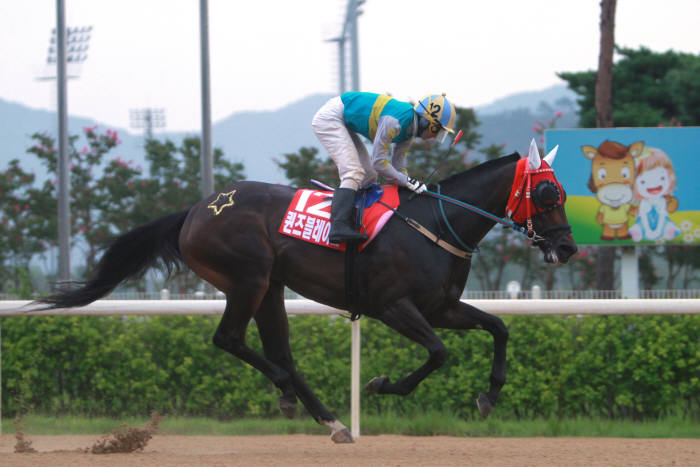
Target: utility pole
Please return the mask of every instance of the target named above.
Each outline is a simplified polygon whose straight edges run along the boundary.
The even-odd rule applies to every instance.
[[[70,281],[70,236],[71,232],[70,199],[70,158],[68,151],[67,104],[66,57],[65,5],[63,0],[56,0],[56,36],[57,52],[56,61],[57,65],[58,141],[58,233],[59,258],[58,265],[58,281]]]
[[[612,96],[614,63],[613,65],[616,0],[601,0],[599,62],[596,76],[595,93],[596,124],[598,128],[614,128]],[[621,251],[621,292],[623,298],[638,298],[639,294],[638,287],[638,274],[637,246],[622,246]],[[614,286],[614,269],[617,247],[607,246],[599,246],[597,254],[597,264],[596,285],[598,289],[605,289],[612,290]]]
[[[201,149],[202,193],[203,197],[207,197],[214,192],[213,161],[211,138],[210,72],[209,53],[208,22],[208,0],[200,0],[200,20],[201,74],[202,126]]]
[[[35,79],[42,81],[56,81],[57,106],[58,186],[58,281],[70,281],[71,222],[70,203],[70,157],[68,150],[67,83],[69,78],[79,78],[79,66],[86,60],[92,26],[67,28],[65,22],[65,2],[61,0],[56,0],[56,28],[52,31],[46,64],[46,70]]]

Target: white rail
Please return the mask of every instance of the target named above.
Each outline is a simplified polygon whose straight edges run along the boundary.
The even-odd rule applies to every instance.
[[[486,312],[499,315],[600,315],[623,314],[700,314],[700,299],[580,299],[576,300],[562,299],[555,300],[517,299],[502,299],[498,300],[461,300]],[[99,300],[82,308],[75,308],[31,311],[37,308],[30,305],[32,301],[18,300],[0,301],[0,316],[43,315],[81,316],[94,315],[215,315],[224,313],[225,300]],[[305,299],[284,300],[287,313],[292,315],[314,314],[325,315],[348,314],[345,311]]]
[[[498,300],[462,300],[486,312],[499,315],[600,315],[623,314],[700,314],[700,299],[617,299],[607,300],[587,299],[569,300],[502,299]],[[224,313],[225,300],[99,300],[82,308],[75,308],[31,311],[38,307],[31,305],[31,301],[8,300],[0,302],[0,317],[19,316],[48,316],[133,315],[216,315]],[[351,432],[354,437],[360,437],[360,320],[352,322],[351,363]],[[306,315],[310,314],[327,315],[347,315],[346,311],[303,299],[285,300],[285,308],[289,315]]]

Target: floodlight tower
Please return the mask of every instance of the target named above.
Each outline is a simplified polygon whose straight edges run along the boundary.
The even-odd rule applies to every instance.
[[[65,58],[65,78],[70,79],[75,79],[79,78],[80,72],[80,66],[86,61],[92,30],[92,26],[83,26],[79,27],[71,27],[65,28],[65,34],[63,38],[63,43]],[[60,37],[57,33],[57,28],[53,28],[51,32],[50,42],[47,55],[45,67],[36,79],[40,81],[50,81],[57,80],[58,74],[57,68],[58,64],[58,44]]]
[[[339,74],[339,94],[343,94],[346,90],[346,81],[345,58],[346,38],[342,35],[335,38],[327,39],[326,42],[336,42],[338,45]]]
[[[349,28],[352,70],[352,91],[360,91],[359,74],[359,55],[357,21],[358,17],[364,12],[359,8],[366,0],[348,0],[348,5],[345,26]]]
[[[133,128],[144,129],[144,135],[147,140],[153,139],[153,128],[163,128],[166,126],[165,119],[165,110],[162,108],[143,108],[141,109],[130,109],[130,126]]]
[[[346,57],[347,49],[346,45],[349,44],[350,52],[351,86],[352,91],[360,91],[359,76],[359,53],[358,42],[357,19],[364,12],[359,8],[366,0],[347,0],[346,13],[341,34],[337,37],[325,41],[328,42],[337,42],[338,46],[339,74],[339,89],[340,95],[346,91]]]

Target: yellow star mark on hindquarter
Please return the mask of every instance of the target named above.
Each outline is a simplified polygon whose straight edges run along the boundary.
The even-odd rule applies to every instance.
[[[216,199],[207,206],[214,211],[214,215],[219,215],[225,207],[229,207],[234,205],[233,197],[237,190],[232,190],[231,192],[225,193],[219,193]]]

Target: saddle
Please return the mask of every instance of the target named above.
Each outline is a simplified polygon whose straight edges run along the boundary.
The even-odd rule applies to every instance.
[[[365,209],[370,207],[382,198],[384,191],[381,185],[374,183],[376,184],[370,184],[360,188],[357,192],[354,203],[357,210],[358,224],[361,225],[362,218]]]

